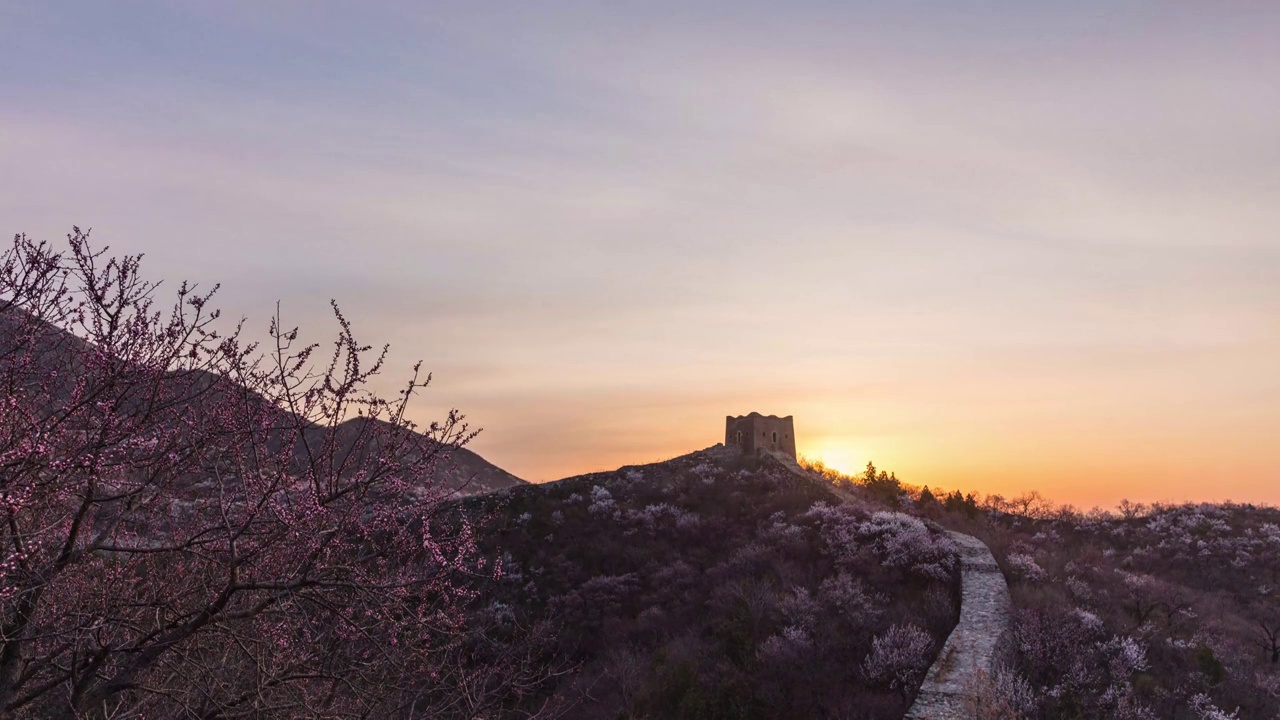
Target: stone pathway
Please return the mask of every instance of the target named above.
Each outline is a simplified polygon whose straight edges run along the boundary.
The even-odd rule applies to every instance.
[[[972,720],[973,713],[969,701],[982,673],[992,674],[998,662],[997,652],[1002,637],[1011,627],[1011,600],[1007,582],[988,547],[976,537],[953,531],[948,532],[959,548],[962,579],[961,613],[959,620],[927,674],[913,704],[903,720]],[[770,453],[788,470],[805,477],[817,477],[799,467],[794,459],[779,453]],[[847,498],[845,493],[833,487],[838,496]]]
[[[981,674],[994,671],[998,643],[1010,625],[1010,597],[1007,583],[988,547],[979,539],[962,533],[950,532],[951,537],[960,547],[962,578],[962,597],[960,618],[935,662],[928,672],[914,703],[903,720],[971,720],[971,712],[967,702]]]

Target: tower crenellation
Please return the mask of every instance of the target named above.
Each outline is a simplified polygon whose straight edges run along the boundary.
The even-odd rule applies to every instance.
[[[782,452],[795,460],[796,452],[793,416],[780,417],[771,415],[767,416],[755,412],[742,416],[727,416],[726,421],[725,445],[740,447],[744,454],[757,454],[764,451]]]

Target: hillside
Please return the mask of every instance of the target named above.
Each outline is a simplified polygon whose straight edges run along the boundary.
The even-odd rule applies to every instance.
[[[0,716],[11,718],[162,717],[478,717],[458,704],[470,680],[449,674],[469,630],[464,608],[474,598],[472,577],[485,577],[493,566],[470,538],[438,523],[443,502],[520,481],[460,448],[476,434],[456,410],[421,427],[405,419],[411,402],[429,383],[415,366],[389,398],[374,389],[386,353],[359,341],[335,304],[336,338],[323,346],[304,344],[275,317],[261,343],[222,323],[209,298],[182,284],[171,301],[158,299],[158,285],[141,277],[139,256],[108,257],[77,230],[65,252],[18,235],[0,259],[0,539]],[[511,662],[486,663],[509,695],[518,676]]]
[[[437,483],[459,496],[482,494],[527,483],[515,475],[491,463],[476,453],[464,447],[454,447],[447,450],[432,468],[432,475],[428,482],[419,482],[417,487],[423,492],[434,492]],[[366,418],[353,418],[332,429],[337,441],[339,452],[349,453],[363,432],[369,435],[381,435],[396,432],[390,423],[380,420],[370,421]],[[330,430],[319,426],[314,426],[306,432],[307,437],[321,438]],[[367,456],[375,456],[379,449],[376,443],[362,451]],[[365,427],[372,422],[378,427]]]
[[[843,491],[870,493],[904,512],[983,540],[1010,584],[1013,627],[1000,652],[1004,664],[975,697],[975,720],[1044,720],[1108,718],[1119,720],[1269,720],[1280,716],[1280,508],[1232,503],[1150,504],[1122,503],[1117,512],[1057,507],[1032,491],[1012,500],[910,487],[871,467],[856,479],[826,469],[823,476]]]
[[[437,478],[447,487],[455,489],[459,494],[482,494],[527,483],[509,472],[491,463],[478,454],[464,447],[452,450],[445,461],[437,467]]]
[[[555,639],[542,649],[567,672],[540,685],[532,703],[549,703],[570,718],[763,718],[795,717],[900,718],[931,660],[957,619],[958,588],[954,546],[940,531],[869,501],[844,502],[828,483],[787,468],[772,458],[743,457],[735,450],[718,446],[665,462],[519,487],[463,501],[462,509],[480,524],[477,534],[484,550],[503,553],[503,578],[483,589],[482,604],[512,627],[553,626]]]
[[[127,258],[88,278],[79,296],[52,282],[14,285],[15,262],[0,262],[0,276],[28,305],[0,302],[0,384],[6,388],[0,426],[0,498],[4,513],[0,597],[5,643],[0,659],[0,716],[83,718],[114,701],[135,717],[299,717],[501,717],[653,719],[901,718],[918,693],[930,720],[936,707],[964,705],[967,720],[1264,720],[1280,715],[1280,509],[1239,504],[1121,505],[1119,514],[1051,506],[1034,492],[1013,500],[912,488],[870,463],[861,478],[720,445],[669,460],[530,486],[461,446],[474,436],[456,411],[421,429],[404,420],[407,403],[426,382],[410,378],[393,402],[375,395],[366,383],[382,368],[377,351],[356,341],[335,305],[341,331],[328,360],[292,345],[298,334],[272,324],[272,352],[215,333],[201,300],[181,292],[172,317],[151,312],[150,291]],[[16,257],[40,260],[43,249],[19,239]],[[37,264],[62,278],[56,255]],[[94,258],[73,242],[79,268]]]
[[[60,381],[51,389],[55,398],[69,393],[84,373],[84,361],[96,350],[89,343],[64,329],[32,317],[15,306],[0,307],[0,365],[14,361],[10,348],[23,347],[22,362],[32,364],[27,373],[44,378],[55,377]],[[461,447],[449,449],[432,468],[432,476],[420,479],[416,487],[426,493],[442,486],[462,496],[488,492],[521,484],[525,481],[489,462],[473,451]],[[249,403],[265,403],[269,402],[231,380],[203,370],[170,373],[174,381],[183,373],[182,381],[192,388],[185,401],[193,405],[212,404],[221,393],[243,394]],[[366,418],[352,418],[332,429],[341,452],[348,452],[365,430]],[[321,439],[330,429],[310,422],[302,434],[308,438]],[[385,432],[390,429],[389,423],[380,420],[378,430]],[[283,417],[291,414],[280,408]],[[377,448],[364,448],[366,454]],[[126,412],[129,401],[124,402]]]
[[[1027,512],[1010,512],[990,506],[971,513],[941,511],[937,503],[925,502],[921,510],[943,523],[980,536],[989,544],[1011,584],[1014,606],[1014,662],[1024,687],[1021,718],[1104,717],[1128,719],[1214,720],[1280,718],[1280,509],[1237,504],[1125,505],[1122,513],[1080,513],[1043,506]]]

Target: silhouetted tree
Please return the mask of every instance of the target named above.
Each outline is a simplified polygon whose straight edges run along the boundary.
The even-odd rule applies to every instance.
[[[917,502],[923,507],[931,506],[938,501],[927,485],[926,484],[921,491]]]
[[[872,462],[868,462],[867,466],[862,478],[863,484],[869,492],[892,504],[897,504],[904,491],[896,475],[892,475],[882,470],[878,471]]]

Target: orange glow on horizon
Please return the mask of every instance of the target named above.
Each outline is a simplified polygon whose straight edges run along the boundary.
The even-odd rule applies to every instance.
[[[845,475],[855,476],[861,473],[869,460],[875,462],[867,453],[853,446],[835,441],[824,440],[823,442],[808,446],[797,452],[801,459],[818,462]]]
[[[394,401],[418,360],[433,379],[408,410],[423,429],[456,407],[481,434],[468,449],[533,483],[670,459],[723,441],[726,415],[792,415],[798,453],[855,476],[870,462],[909,485],[1011,497],[1034,490],[1056,503],[1114,508],[1120,500],[1280,503],[1280,226],[1276,162],[1280,99],[1268,68],[1280,66],[1280,2],[1228,14],[1216,3],[1182,3],[1177,13],[1125,12],[1120,23],[1086,3],[988,3],[961,16],[883,2],[855,13],[838,6],[723,13],[605,2],[589,12],[548,12],[529,2],[498,12],[461,2],[426,14],[383,2],[291,18],[294,2],[251,13],[233,3],[132,3],[105,34],[57,3],[24,3],[0,115],[0,166],[24,169],[0,176],[0,213],[7,232],[55,242],[77,221],[114,254],[145,254],[144,279],[161,282],[160,308],[181,281],[219,291],[220,333],[245,320],[245,341],[265,341],[273,306],[323,350],[338,329],[328,301],[336,298],[361,343],[392,348],[370,389]],[[243,46],[272,46],[245,83]],[[176,38],[142,59],[134,48],[156,36]]]
[[[846,475],[860,476],[869,460],[910,486],[1012,498],[1034,490],[1054,504],[1113,510],[1123,498],[1136,502],[1243,502],[1277,504],[1274,466],[1257,449],[1263,439],[1242,434],[1211,445],[1178,444],[1147,436],[1135,428],[1128,436],[1108,435],[1103,427],[1070,432],[1056,424],[996,427],[921,421],[916,431],[878,435],[858,427],[842,433],[840,425],[826,425],[813,413],[797,412],[798,456],[820,462]],[[499,466],[535,483],[589,473],[668,460],[715,444],[724,440],[717,423],[700,414],[695,420],[663,426],[659,437],[612,428],[577,426],[563,436],[563,445],[548,443],[532,454],[525,449],[486,442],[500,439],[501,430],[484,434],[472,449]]]

